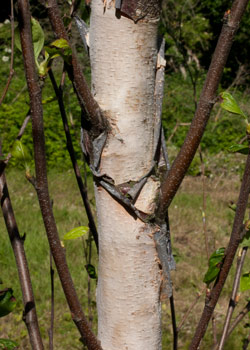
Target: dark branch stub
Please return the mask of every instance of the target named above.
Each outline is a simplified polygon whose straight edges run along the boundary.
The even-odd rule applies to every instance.
[[[146,0],[148,1],[140,0],[122,0],[120,1],[116,1],[116,6],[117,10],[119,8],[121,12],[121,15],[124,15],[130,18],[135,22],[137,22],[142,19],[147,21],[158,20],[159,18],[161,7],[161,1],[159,0]]]

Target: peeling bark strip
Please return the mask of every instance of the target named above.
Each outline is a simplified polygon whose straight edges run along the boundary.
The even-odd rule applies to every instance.
[[[116,8],[120,8],[122,16],[124,14],[133,20],[135,23],[142,19],[145,20],[149,21],[156,20],[158,21],[161,9],[161,1],[159,0],[121,0],[121,6],[119,0],[119,4],[116,4]]]
[[[32,131],[34,143],[34,152],[36,175],[36,190],[50,247],[64,292],[66,298],[71,312],[72,318],[89,350],[102,350],[101,345],[93,333],[82,310],[68,267],[64,250],[62,247],[54,218],[49,194],[46,169],[45,144],[43,122],[43,115],[41,95],[41,91],[35,66],[34,54],[32,42],[31,27],[31,18],[28,0],[18,0],[19,19],[19,23],[21,42],[24,61],[24,65],[30,100],[30,104],[32,123]]]
[[[0,175],[0,191],[1,205],[6,226],[8,232],[15,258],[22,292],[23,304],[24,306],[23,319],[27,328],[30,340],[30,343],[33,350],[44,350],[42,339],[40,333],[37,317],[35,306],[35,302],[32,287],[27,261],[23,245],[23,240],[19,233],[14,213],[9,194],[6,180],[4,172]]]
[[[189,131],[182,147],[170,170],[166,175],[161,186],[161,196],[157,215],[160,221],[165,219],[165,213],[180,185],[190,165],[199,145],[216,98],[216,92],[229,54],[233,41],[235,35],[239,26],[240,21],[248,3],[248,0],[234,0],[230,14],[226,19],[226,23],[224,23],[207,75],[207,77],[202,91],[197,109]]]

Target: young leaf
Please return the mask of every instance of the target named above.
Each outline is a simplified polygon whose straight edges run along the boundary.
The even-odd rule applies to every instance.
[[[250,272],[246,273],[241,276],[240,283],[240,291],[242,292],[250,289]]]
[[[89,228],[85,226],[81,226],[76,228],[75,228],[71,230],[64,235],[63,240],[72,240],[80,237],[84,235],[88,232]]]
[[[207,285],[214,281],[216,278],[220,270],[217,266],[210,266],[207,271],[203,280],[203,282],[207,284]]]
[[[88,265],[85,265],[85,267],[90,278],[93,279],[97,279],[97,274],[94,266],[90,264],[86,264]]]
[[[0,349],[3,350],[12,350],[17,349],[18,345],[15,341],[8,339],[4,339],[0,338]]]
[[[47,74],[48,70],[49,58],[50,58],[48,53],[49,52],[45,51],[45,58],[39,65],[38,72],[40,76],[45,76]]]
[[[246,233],[243,238],[240,245],[242,247],[250,247],[250,231],[248,231],[250,230],[246,231]]]
[[[31,160],[31,156],[27,147],[25,145],[24,146],[20,140],[16,140],[14,143],[14,144],[11,151],[12,155],[17,161],[23,165],[24,165]]]
[[[50,46],[54,46],[54,47],[62,49],[66,48],[70,48],[70,47],[67,40],[62,38],[58,39],[51,43]]]
[[[221,107],[226,110],[232,113],[237,114],[243,116],[247,121],[247,117],[246,116],[240,108],[235,100],[231,94],[227,92],[222,92],[221,95],[223,102],[221,103]]]
[[[249,146],[247,145],[238,144],[235,144],[231,145],[228,149],[228,151],[232,153],[236,153],[236,152],[238,153],[245,154],[247,155],[249,151]]]
[[[52,56],[53,53],[54,57],[56,57],[55,54],[59,55],[63,58],[66,63],[70,64],[70,58],[72,54],[72,52],[71,48],[66,40],[62,38],[56,40],[50,44],[50,48],[52,49],[52,53],[48,51],[51,56]]]
[[[218,249],[213,253],[212,254],[209,259],[209,267],[207,271],[203,280],[204,283],[209,284],[216,279],[217,276],[220,270],[220,265],[222,262],[224,257],[225,249],[224,247]]]
[[[7,315],[11,312],[13,311],[16,306],[16,300],[14,296],[13,295],[13,291],[11,288],[7,288],[1,291],[0,292],[0,317],[6,316]]]
[[[38,67],[39,67],[38,61],[37,60],[40,53],[44,45],[44,34],[43,30],[40,25],[39,22],[32,17],[31,19],[32,37],[33,44],[34,50],[35,61]],[[15,44],[17,48],[21,51],[22,51],[21,44],[19,28],[17,27],[16,26],[15,33]]]
[[[32,29],[32,38],[34,49],[35,61],[37,62],[38,57],[44,45],[44,34],[43,30],[40,25],[39,22],[32,17],[31,19]]]

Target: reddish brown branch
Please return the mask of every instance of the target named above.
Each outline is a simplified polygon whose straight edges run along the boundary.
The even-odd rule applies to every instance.
[[[1,105],[7,93],[10,84],[14,74],[14,68],[13,70],[14,62],[14,32],[15,28],[14,19],[14,11],[13,0],[11,0],[11,14],[10,18],[11,26],[11,54],[10,67],[10,71],[8,79],[2,95],[0,99],[0,105]]]
[[[67,301],[71,312],[72,318],[78,329],[89,350],[101,350],[100,344],[90,328],[83,311],[74,287],[73,282],[68,267],[64,250],[61,244],[55,221],[53,214],[51,202],[49,194],[46,169],[45,146],[41,90],[35,66],[35,62],[32,42],[31,27],[31,18],[28,0],[18,0],[19,18],[19,25],[21,42],[24,61],[24,65],[30,100],[31,115],[32,121],[32,130],[34,145],[34,152],[36,176],[36,190],[50,247],[58,273],[64,292]]]
[[[234,222],[230,239],[228,246],[226,250],[225,257],[217,279],[212,289],[209,297],[207,298],[203,312],[201,317],[191,344],[190,346],[190,350],[194,350],[198,349],[200,342],[204,335],[206,331],[209,322],[214,310],[227,277],[231,267],[238,247],[241,240],[241,235],[244,228],[243,222],[246,208],[247,206],[250,189],[250,154],[248,154],[243,178],[235,215]]]
[[[44,350],[42,339],[40,333],[37,317],[34,298],[30,276],[26,257],[23,244],[23,240],[20,236],[15,217],[9,194],[5,176],[4,171],[0,177],[0,194],[2,211],[14,254],[18,271],[19,278],[22,292],[23,304],[24,306],[23,319],[27,328],[30,340],[30,343],[33,350]]]
[[[249,0],[235,0],[230,13],[224,20],[224,24],[210,65],[205,83],[203,88],[195,115],[183,145],[170,170],[166,175],[161,186],[161,196],[157,216],[160,221],[165,219],[165,213],[180,185],[189,167],[199,145],[212,109],[216,99],[216,92],[232,45],[234,36],[238,29],[241,18],[245,11],[248,1]]]

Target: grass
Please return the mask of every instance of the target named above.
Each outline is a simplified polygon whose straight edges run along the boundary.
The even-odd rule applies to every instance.
[[[203,279],[207,266],[202,219],[202,205],[203,201],[202,176],[193,177],[187,176],[170,208],[171,231],[174,251],[177,263],[177,270],[173,272],[174,294],[176,306],[177,324],[180,321],[200,290],[204,287]],[[31,274],[37,306],[38,316],[46,348],[48,348],[48,331],[50,319],[50,285],[48,245],[36,195],[32,187],[25,178],[23,172],[10,169],[7,175],[7,179],[20,233],[26,234],[25,247]],[[230,201],[236,201],[240,184],[241,166],[236,173],[236,164],[240,165],[244,161],[244,157],[240,155],[233,160],[210,158],[206,160],[206,166],[209,170],[210,176],[206,178],[205,188],[206,198],[206,220],[210,254],[214,249],[227,245],[235,212],[228,208]],[[88,224],[76,183],[73,172],[71,170],[63,172],[49,171],[49,182],[54,212],[61,238],[68,231],[74,227]],[[9,338],[17,341],[20,345],[20,349],[26,350],[30,348],[26,329],[22,321],[22,300],[15,263],[2,216],[0,216],[0,235],[1,239],[0,254],[1,278],[4,283],[4,287],[13,287],[18,303],[14,312],[0,320],[0,338]],[[55,350],[64,349],[83,349],[78,333],[71,319],[60,284],[57,274],[55,274]],[[87,282],[88,278],[84,267],[85,263],[81,240],[64,242],[69,266],[84,310],[88,315]],[[180,349],[187,349],[191,338],[202,311],[204,303],[204,294],[196,304],[180,332],[179,343]],[[215,312],[217,335],[219,336],[228,302],[233,278],[232,273],[228,280]],[[163,313],[163,348],[172,342],[170,313],[168,301],[162,305]],[[247,334],[247,330],[243,327],[247,320],[232,335],[224,350],[239,348],[241,339]],[[206,350],[211,348],[212,340],[211,326],[200,349]],[[241,295],[236,314],[246,302],[247,291]],[[92,304],[95,305],[95,282],[92,282]],[[94,210],[94,201],[93,190],[90,190],[89,196]],[[96,312],[94,308],[94,318],[93,325],[96,332]],[[249,262],[249,258],[245,265],[245,273]],[[93,260],[96,265],[96,253]],[[218,164],[222,165],[219,171]]]

